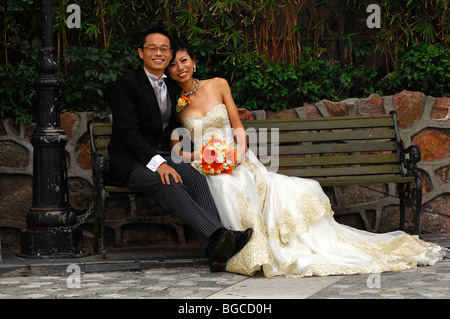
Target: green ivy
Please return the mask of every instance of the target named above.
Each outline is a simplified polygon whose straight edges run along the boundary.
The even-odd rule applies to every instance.
[[[34,105],[37,93],[35,86],[35,82],[38,76],[36,66],[40,42],[36,39],[29,41],[21,39],[17,36],[12,36],[10,42],[19,48],[17,53],[22,59],[17,64],[0,65],[0,83],[3,83],[0,87],[0,114],[1,118],[11,118],[17,121],[23,121],[29,124],[34,120]]]
[[[231,0],[209,1],[179,0],[77,1],[82,9],[81,29],[68,29],[66,24],[68,0],[53,0],[55,42],[59,67],[58,76],[61,81],[59,104],[61,111],[93,111],[98,118],[109,114],[109,93],[112,83],[125,72],[134,68],[140,63],[136,50],[137,34],[153,26],[165,26],[173,35],[183,36],[194,49],[198,67],[197,76],[201,79],[217,76],[228,78],[236,105],[250,110],[261,109],[277,111],[325,99],[337,101],[352,97],[365,97],[375,92],[381,95],[394,94],[405,89],[421,91],[428,95],[439,96],[450,95],[449,11],[445,0],[408,1],[405,7],[402,2],[380,1],[383,25],[373,36],[359,37],[361,25],[365,28],[366,8],[369,1],[346,0],[346,6],[332,10],[336,4],[333,0],[283,1],[253,1]],[[1,0],[0,8],[0,117],[33,122],[36,99],[35,81],[38,76],[36,68],[39,44],[40,12],[36,0]],[[275,51],[270,41],[282,29],[282,37],[296,39],[287,47],[278,46]],[[297,20],[290,27],[274,18],[283,14]],[[377,67],[367,67],[368,56],[380,58]],[[289,53],[283,62],[277,55],[282,49]],[[330,38],[336,56],[327,55],[330,48]],[[413,15],[416,19],[414,23],[409,20]],[[323,11],[330,15],[317,15]]]
[[[403,89],[415,91],[420,91],[433,96],[446,96],[450,95],[450,50],[439,44],[414,43],[411,47],[406,47],[402,48],[402,54],[399,59],[401,65],[398,71],[388,74],[380,81],[379,86],[385,93],[393,94]]]
[[[439,96],[443,92],[449,93],[450,85],[450,51],[438,43],[436,44],[415,43],[410,50],[407,50],[401,60],[402,63],[399,74],[399,78],[404,87],[411,90],[424,91],[431,95]]]
[[[264,61],[264,56],[249,55],[244,63],[227,70],[233,70],[231,78],[235,79],[231,81],[233,96],[239,107],[246,108],[250,110],[261,109],[267,109],[277,111],[283,109],[292,108],[296,103],[301,72],[299,72],[291,65],[281,62],[277,63]]]
[[[60,93],[62,97],[61,106],[62,111],[93,111],[96,116],[102,118],[111,112],[109,105],[109,93],[111,86],[117,79],[117,78],[128,70],[135,68],[139,62],[136,51],[125,45],[116,52],[112,50],[102,50],[90,47],[80,48],[73,46],[68,47],[64,56],[66,62],[70,67],[72,71],[65,73],[60,72],[59,76],[62,82],[62,89]]]

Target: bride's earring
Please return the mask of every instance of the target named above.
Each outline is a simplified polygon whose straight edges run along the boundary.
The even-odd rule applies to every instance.
[[[193,71],[195,74],[196,70],[196,65],[194,65]]]

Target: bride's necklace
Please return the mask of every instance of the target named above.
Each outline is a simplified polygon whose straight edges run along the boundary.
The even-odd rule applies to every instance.
[[[196,77],[194,80],[196,83],[195,87],[194,88],[194,89],[189,92],[185,93],[183,91],[182,95],[184,95],[186,97],[194,93],[198,90],[199,86],[199,81]]]
[[[191,100],[186,96],[188,96],[194,93],[198,90],[199,86],[199,80],[195,78],[194,81],[195,79],[196,84],[193,90],[189,92],[185,93],[182,90],[181,97],[178,99],[176,108],[177,112],[181,112],[185,107],[191,103]]]

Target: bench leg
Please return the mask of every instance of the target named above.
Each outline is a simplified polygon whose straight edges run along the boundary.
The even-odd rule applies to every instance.
[[[412,191],[411,194],[411,205],[413,210],[414,216],[414,234],[416,235],[420,235],[420,219],[421,215],[422,197],[422,188],[421,179],[418,177],[416,177],[415,186],[414,188],[411,184]]]
[[[403,184],[399,184],[397,185],[400,202],[400,230],[404,230],[405,218],[406,205],[410,206],[412,210],[413,216],[413,222],[414,226],[413,233],[416,235],[420,235],[420,220],[422,201],[422,187],[420,178],[416,177],[415,183]]]
[[[103,259],[106,257],[106,250],[104,245],[105,213],[105,204],[106,196],[104,190],[98,192],[95,201],[95,207],[94,230],[94,236],[93,249],[94,253],[99,253],[99,239],[100,241],[100,246]]]
[[[413,215],[413,222],[414,226],[413,233],[416,235],[420,235],[420,220],[422,201],[422,188],[421,179],[417,176],[414,183],[409,183],[406,187],[406,202],[411,208]]]
[[[96,201],[95,205],[94,224],[94,236],[93,247],[93,251],[94,253],[98,253],[98,246],[99,228],[98,218],[99,216],[99,211],[98,202]]]
[[[101,195],[101,199],[100,218],[100,236],[101,248],[102,258],[106,258],[105,239],[105,207],[106,195],[104,190],[102,190]]]
[[[400,202],[400,220],[399,229],[403,231],[404,231],[405,222],[406,202],[406,198],[405,200],[406,194],[406,185],[402,183],[399,183],[397,186],[398,194]]]

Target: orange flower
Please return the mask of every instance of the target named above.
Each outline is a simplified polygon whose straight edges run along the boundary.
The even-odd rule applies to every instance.
[[[181,112],[185,107],[191,103],[191,100],[185,96],[183,95],[181,95],[181,96],[178,100],[176,108],[177,112]]]

